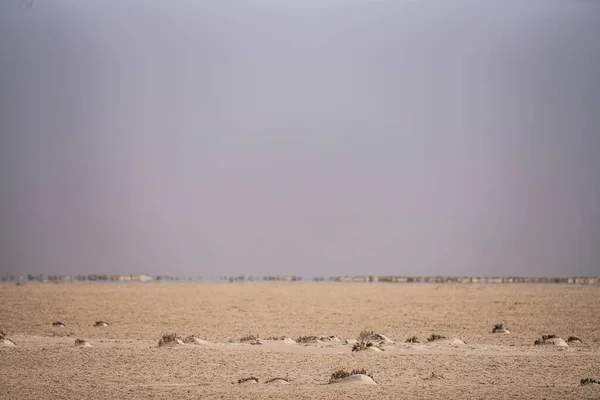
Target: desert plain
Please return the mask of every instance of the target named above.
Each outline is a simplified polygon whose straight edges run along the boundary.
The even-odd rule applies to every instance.
[[[459,284],[247,283],[234,284],[188,283],[47,284],[0,284],[0,327],[6,338],[0,349],[0,399],[278,399],[506,399],[600,399],[600,384],[581,385],[581,378],[600,379],[600,286],[503,284]],[[375,384],[361,384],[356,381],[329,383],[333,372],[363,368]],[[581,339],[561,346],[533,344],[544,335]],[[159,347],[159,340],[166,334],[177,334],[177,339]],[[503,324],[511,333],[491,333],[496,324]],[[374,337],[365,337],[358,341],[361,332],[374,332]],[[448,338],[428,341],[435,334]],[[75,345],[76,339],[89,345]]]

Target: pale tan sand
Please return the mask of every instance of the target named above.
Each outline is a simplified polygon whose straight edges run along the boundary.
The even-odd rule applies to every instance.
[[[528,285],[496,285],[304,284],[189,284],[84,284],[0,285],[0,327],[17,343],[17,347],[0,347],[0,399],[104,399],[115,398],[142,399],[324,398],[391,399],[488,398],[600,399],[600,385],[580,385],[581,378],[598,378],[600,361],[600,287],[579,287]],[[386,344],[383,352],[352,352],[349,342],[365,329],[385,335],[393,344]],[[378,385],[328,385],[333,371],[365,368]],[[566,338],[573,335],[583,339],[581,344],[564,348],[533,345],[534,340],[549,332]],[[208,343],[160,347],[156,344],[165,332],[176,332],[184,338],[194,333]],[[267,340],[261,338],[297,338],[306,334],[321,337],[337,336],[341,342],[320,340],[318,344],[302,345],[289,340]],[[435,332],[467,343],[404,343],[412,335],[424,340]],[[489,328],[504,320],[512,330],[511,335],[492,335]],[[239,339],[250,332],[260,334],[261,345],[240,344]],[[89,316],[99,315],[111,322],[106,329],[95,328]],[[83,351],[73,347],[74,338],[85,338],[94,346]],[[270,377],[290,377],[289,385],[264,384]],[[259,384],[238,385],[239,378],[257,376]],[[65,329],[55,329],[50,322],[57,319],[68,322]],[[444,379],[427,379],[433,372]]]

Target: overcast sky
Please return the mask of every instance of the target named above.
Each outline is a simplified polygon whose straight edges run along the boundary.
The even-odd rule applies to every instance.
[[[309,277],[346,274],[447,275],[600,275],[600,1],[593,0],[236,0],[179,1],[73,0],[1,1],[0,13],[0,273],[139,273],[205,276],[233,274],[297,274]]]

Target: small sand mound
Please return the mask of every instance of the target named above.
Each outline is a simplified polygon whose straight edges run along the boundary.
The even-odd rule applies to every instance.
[[[348,376],[332,382],[329,383],[332,384],[360,384],[373,385],[377,385],[377,384],[370,376],[362,374],[354,374],[349,376]]]
[[[209,342],[194,335],[190,335],[183,340],[183,343],[187,344],[200,345],[208,344]]]
[[[349,372],[342,370],[338,370],[332,374],[328,383],[330,384],[335,383],[367,384],[377,384],[373,379],[372,375],[368,374],[365,369],[355,369]]]
[[[541,338],[537,339],[534,343],[534,345],[543,345],[561,347],[568,347],[569,345],[561,338],[555,335],[543,335]]]
[[[268,380],[264,383],[268,384],[281,385],[286,385],[290,384],[290,381],[288,379],[282,378],[273,378]]]
[[[97,321],[94,323],[94,327],[106,327],[110,325],[107,322],[103,321]]]
[[[54,321],[52,324],[53,327],[64,328],[67,326],[62,322],[60,321]]]
[[[243,378],[238,380],[238,384],[255,384],[259,383],[258,378],[252,377],[246,377],[248,378]]]
[[[368,341],[360,341],[362,342],[355,343],[352,348],[352,352],[365,351],[376,352],[380,352],[384,350],[380,348],[380,347],[372,342]]]
[[[10,339],[6,338],[2,338],[1,340],[0,338],[0,345],[3,347],[16,347],[16,344]]]
[[[358,341],[367,341],[378,342],[381,344],[391,344],[394,342],[384,335],[377,333],[372,332],[374,331],[363,331],[359,334],[358,339]]]
[[[510,334],[510,331],[502,324],[496,324],[493,329],[492,332],[492,333],[497,334],[495,333],[502,334]]]
[[[163,335],[158,344],[159,347],[173,346],[184,345],[183,341],[174,333],[170,334],[167,334]]]
[[[436,334],[432,334],[427,340],[427,343],[435,343],[457,345],[463,345],[466,343],[460,339],[456,338],[448,337]]]
[[[81,339],[76,339],[75,342],[75,346],[78,347],[92,347],[92,345],[86,341]]]

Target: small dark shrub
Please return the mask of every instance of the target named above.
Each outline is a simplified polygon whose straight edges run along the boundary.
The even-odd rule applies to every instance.
[[[359,333],[358,338],[359,342],[361,340],[365,340],[373,337],[376,334],[372,331],[368,331],[364,330]]]
[[[415,336],[411,336],[413,337],[407,338],[405,342],[408,343],[420,343],[420,340]]]
[[[377,347],[372,342],[368,341],[361,341],[356,343],[355,343],[352,348],[352,352],[365,350],[371,347]]]
[[[573,336],[569,336],[567,340],[568,343],[575,342],[583,342],[580,338]]]
[[[161,346],[174,342],[179,339],[179,338],[176,333],[173,333],[169,334],[164,334],[160,340],[159,341],[159,346]]]
[[[59,321],[54,321],[52,324],[53,326],[58,327],[63,327],[66,325],[63,322]]]
[[[434,342],[432,341],[447,339],[445,336],[433,333],[427,340],[429,341],[427,342]]]
[[[593,384],[600,384],[600,381],[599,381],[595,379],[589,378],[585,378],[580,380],[580,384],[581,386]]]
[[[83,345],[87,342],[84,340],[80,339],[76,339],[75,341],[75,345]]]
[[[255,341],[259,340],[259,335],[257,335],[249,334],[245,336],[241,338],[240,337],[240,342],[244,342]]]
[[[302,336],[296,339],[296,342],[299,343],[315,343],[318,339],[318,337],[313,335],[308,335],[310,336]]]

